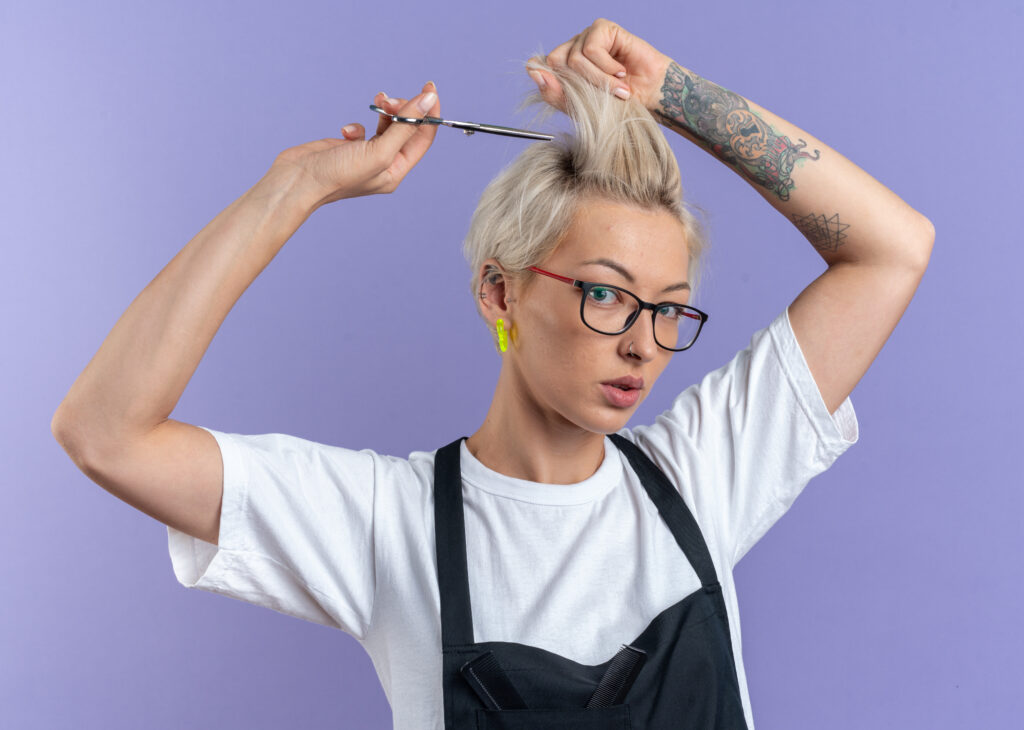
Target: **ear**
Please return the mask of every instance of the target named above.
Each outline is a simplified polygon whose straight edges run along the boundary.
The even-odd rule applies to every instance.
[[[508,281],[504,269],[494,258],[486,260],[481,268],[479,296],[481,309],[490,319],[494,320],[508,316],[508,302],[515,300],[509,298],[513,287],[508,285]]]

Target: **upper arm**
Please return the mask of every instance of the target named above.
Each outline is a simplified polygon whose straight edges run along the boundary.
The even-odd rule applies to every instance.
[[[794,334],[829,412],[833,414],[849,395],[875,359],[909,304],[925,271],[927,263],[882,263],[841,261],[833,264],[799,294],[789,307],[789,316]]]
[[[220,449],[214,436],[202,428],[174,420],[168,419],[147,433],[112,444],[100,452],[85,450],[78,465],[89,478],[120,499],[164,524],[212,544],[218,544],[223,488],[223,468]]]

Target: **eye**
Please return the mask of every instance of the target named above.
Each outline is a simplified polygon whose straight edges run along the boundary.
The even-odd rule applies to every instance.
[[[591,288],[588,297],[591,301],[598,304],[613,303],[618,301],[620,293],[616,290],[604,287],[598,287],[596,286]]]
[[[687,318],[697,320],[701,318],[696,312],[690,311],[685,305],[669,304],[662,304],[657,314],[673,321],[677,321],[683,318]]]

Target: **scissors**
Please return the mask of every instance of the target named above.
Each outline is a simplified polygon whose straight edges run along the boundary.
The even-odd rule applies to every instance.
[[[420,118],[400,116],[396,114],[391,114],[379,106],[372,104],[368,108],[378,113],[390,117],[393,121],[420,125],[427,124],[444,125],[462,130],[467,135],[471,135],[477,132],[483,132],[501,135],[548,141],[553,140],[553,135],[495,125],[447,120],[438,117],[426,116]]]

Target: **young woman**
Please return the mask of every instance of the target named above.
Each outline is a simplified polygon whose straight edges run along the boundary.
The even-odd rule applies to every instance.
[[[850,394],[898,322],[926,269],[935,232],[927,219],[824,143],[754,103],[695,74],[609,20],[600,19],[551,53],[527,63],[541,100],[571,117],[576,134],[532,144],[485,189],[465,242],[474,299],[503,361],[490,411],[472,436],[403,458],[324,445],[282,434],[230,435],[168,418],[217,329],[242,293],[313,210],[334,200],[392,191],[429,148],[437,128],[382,119],[369,141],[358,123],[346,126],[343,139],[320,140],[285,150],[262,180],[205,227],[133,301],[53,417],[53,432],[85,473],[108,491],[166,524],[178,581],[344,630],[357,638],[372,657],[400,728],[752,728],[732,568],[785,512],[811,478],[828,468],[859,436]],[[704,245],[701,228],[683,202],[678,168],[659,123],[703,147],[733,169],[807,237],[829,267],[728,363],[678,395],[654,424],[625,426],[673,356],[694,346],[708,316],[694,305]],[[387,112],[407,117],[441,114],[430,83],[413,100],[374,99]]]

